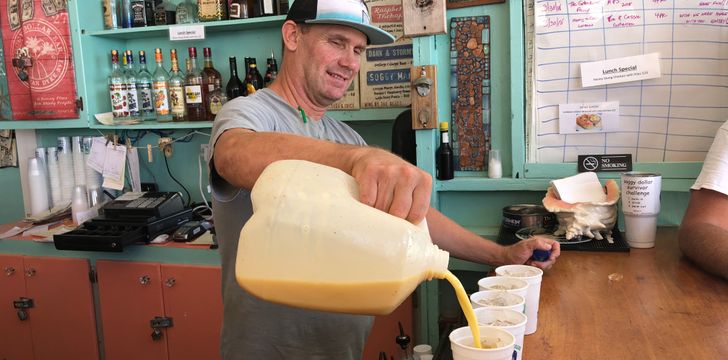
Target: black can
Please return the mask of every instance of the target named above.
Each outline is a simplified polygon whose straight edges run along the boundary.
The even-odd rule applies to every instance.
[[[555,214],[550,212],[540,205],[532,204],[518,204],[503,207],[503,217],[497,243],[508,245],[518,242],[518,238],[515,235],[517,231],[523,228],[542,228],[549,232],[554,231],[557,224],[557,219]]]

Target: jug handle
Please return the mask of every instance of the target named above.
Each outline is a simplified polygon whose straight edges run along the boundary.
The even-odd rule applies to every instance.
[[[428,237],[430,236],[429,229],[428,227],[426,218],[425,218],[418,224],[416,224],[417,227],[425,232],[428,236]]]

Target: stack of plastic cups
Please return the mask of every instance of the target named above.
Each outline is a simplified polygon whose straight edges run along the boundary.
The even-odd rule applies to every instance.
[[[86,186],[86,173],[85,175],[86,168],[84,160],[84,155],[82,147],[82,141],[83,137],[79,136],[75,136],[71,138],[72,148],[73,169],[74,173],[74,182],[75,186],[81,185]]]
[[[28,181],[30,196],[30,211],[31,215],[37,215],[46,211],[49,209],[48,190],[47,182],[45,172],[43,171],[42,162],[39,158],[34,157],[29,159],[28,164]]]
[[[87,164],[93,141],[93,137],[84,137],[82,145],[83,157],[83,164],[85,164],[85,174],[86,178],[85,182],[89,196],[89,206],[92,207],[104,202],[104,195],[101,187],[102,183],[102,175]]]
[[[62,192],[60,178],[60,173],[57,149],[56,147],[49,147],[46,149],[47,155],[47,162],[48,174],[50,186],[52,203],[52,207],[56,207],[62,205]]]
[[[73,222],[79,226],[82,221],[79,220],[78,215],[83,212],[87,211],[89,207],[88,204],[88,198],[86,188],[84,185],[76,185],[73,189],[71,208]]]
[[[64,203],[70,203],[75,182],[73,167],[73,159],[71,150],[70,137],[58,137],[57,142],[59,171],[60,175],[61,201]]]
[[[53,201],[51,193],[50,184],[50,180],[48,168],[48,162],[46,153],[46,149],[43,147],[39,147],[35,149],[35,156],[38,160],[43,172],[45,179],[45,186],[46,184],[45,192],[47,195],[49,207],[50,209],[53,205]]]

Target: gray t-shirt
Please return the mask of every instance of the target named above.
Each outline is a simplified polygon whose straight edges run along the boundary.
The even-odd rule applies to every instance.
[[[239,233],[245,223],[253,213],[249,190],[236,188],[219,176],[212,161],[209,162],[215,226],[221,257],[224,312],[221,345],[222,359],[254,359],[359,360],[373,322],[373,317],[367,316],[339,314],[306,310],[274,304],[255,298],[243,290],[235,281],[235,266]],[[227,103],[216,117],[213,127],[210,145],[214,145],[221,134],[228,129],[243,128],[259,132],[284,132],[347,144],[365,145],[364,141],[352,128],[325,115],[320,121],[303,122],[300,113],[271,90],[263,89],[250,96],[237,98]]]

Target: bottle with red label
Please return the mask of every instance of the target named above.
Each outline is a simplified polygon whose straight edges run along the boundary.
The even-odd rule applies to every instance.
[[[127,88],[126,79],[119,65],[119,55],[117,50],[112,50],[111,54],[112,70],[108,78],[108,86],[112,111],[114,119],[120,119],[127,118],[129,115],[128,101],[127,97],[128,93]]]

